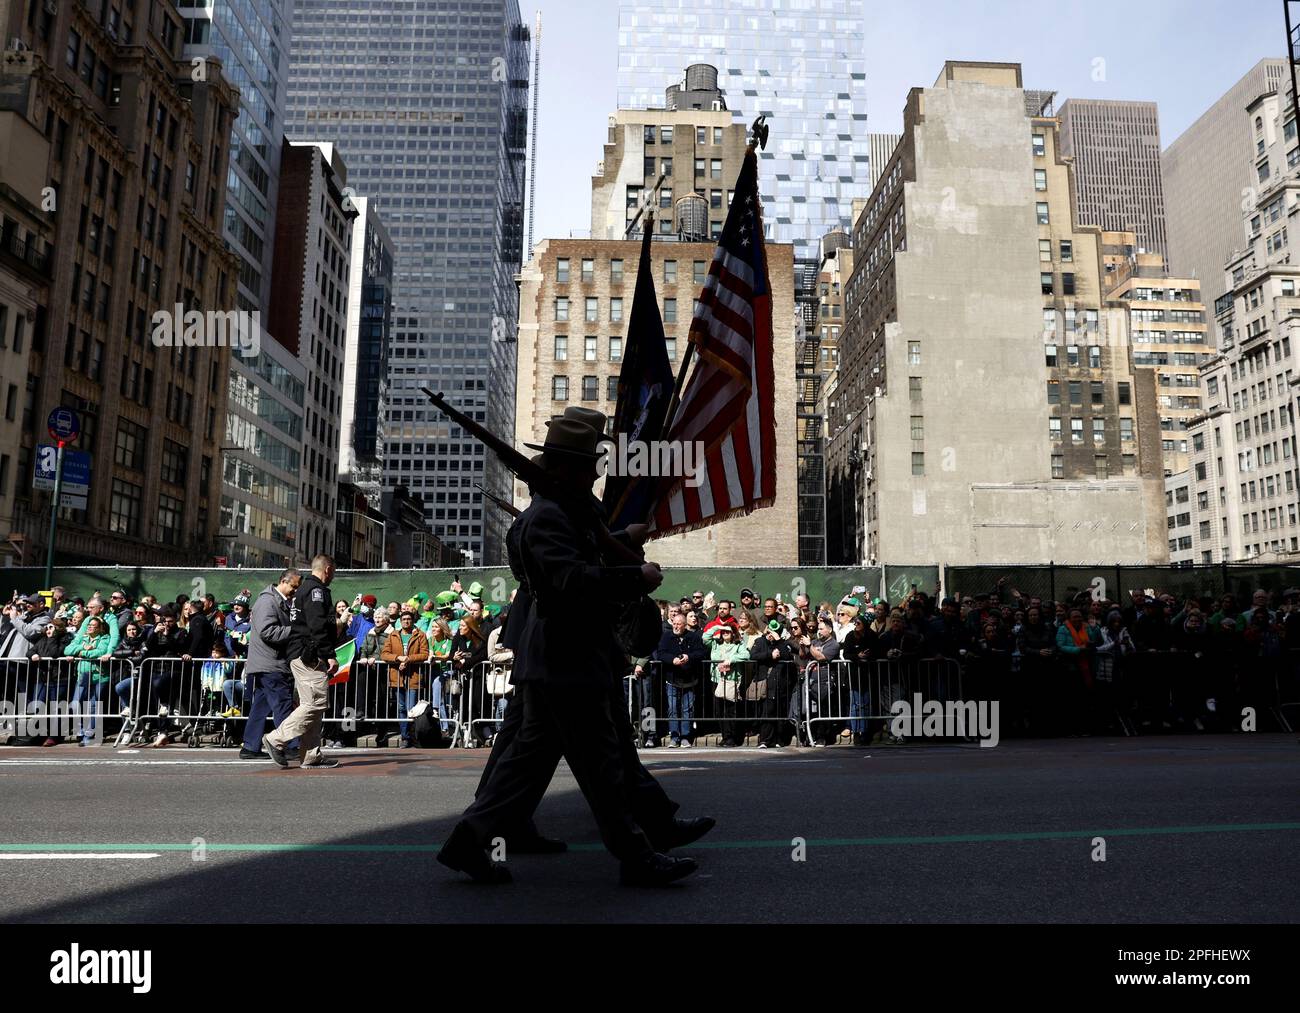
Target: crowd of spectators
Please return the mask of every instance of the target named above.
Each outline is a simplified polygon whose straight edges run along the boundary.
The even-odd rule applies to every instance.
[[[1237,729],[1243,706],[1263,710],[1297,699],[1294,658],[1300,650],[1300,590],[1257,591],[1248,602],[1135,591],[1121,601],[1095,600],[1086,592],[1068,601],[1044,601],[999,583],[988,592],[937,599],[915,590],[891,604],[856,586],[836,602],[762,595],[743,587],[735,601],[699,591],[675,601],[661,601],[663,636],[650,656],[628,659],[627,702],[642,748],[689,748],[701,734],[717,734],[724,748],[756,739],[760,748],[871,743],[893,738],[884,719],[892,701],[922,687],[928,695],[1000,701],[1004,735],[1064,735]],[[70,700],[85,708],[156,722],[156,745],[171,739],[166,719],[180,682],[202,696],[179,702],[179,709],[237,720],[248,714],[251,692],[243,666],[254,631],[250,613],[251,589],[222,604],[212,595],[161,602],[147,593],[134,600],[122,589],[82,599],[57,586],[49,596],[12,597],[0,615],[0,686],[21,691],[31,701]],[[337,603],[337,640],[356,644],[350,688],[334,703],[334,718],[345,702],[355,719],[347,733],[330,730],[328,744],[341,745],[371,730],[378,745],[414,746],[411,713],[425,700],[441,732],[468,720],[467,744],[490,744],[510,693],[511,653],[499,644],[510,608],[484,602],[482,585],[456,582],[445,590],[385,603],[366,593]],[[76,734],[83,746],[95,737],[93,715]],[[178,665],[141,666],[148,659],[173,659]]]

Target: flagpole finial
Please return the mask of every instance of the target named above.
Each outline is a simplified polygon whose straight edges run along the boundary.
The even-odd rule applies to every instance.
[[[753,151],[757,148],[766,149],[769,136],[769,128],[766,122],[767,114],[762,114],[756,119],[751,127],[751,138],[748,150]]]

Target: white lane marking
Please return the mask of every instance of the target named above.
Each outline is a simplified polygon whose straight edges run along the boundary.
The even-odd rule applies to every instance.
[[[0,759],[0,771],[9,766],[89,766],[112,765],[124,766],[147,765],[238,765],[247,766],[260,761],[218,760],[143,759],[129,760],[105,759],[100,760],[80,759]]]
[[[0,853],[0,861],[30,861],[34,860],[45,861],[76,860],[146,860],[160,857],[159,853]]]

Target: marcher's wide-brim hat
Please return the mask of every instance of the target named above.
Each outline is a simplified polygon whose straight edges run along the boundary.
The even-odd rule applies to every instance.
[[[549,423],[545,445],[525,444],[529,449],[541,451],[548,458],[577,458],[594,461],[601,457],[603,452],[598,448],[602,438],[599,432],[587,424],[571,418],[560,418]]]
[[[565,409],[562,418],[583,423],[597,432],[600,436],[602,442],[614,442],[607,434],[608,423],[608,417],[603,413],[597,410],[576,406],[572,406]]]

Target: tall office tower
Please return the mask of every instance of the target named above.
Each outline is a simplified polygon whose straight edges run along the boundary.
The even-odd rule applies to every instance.
[[[305,394],[300,481],[301,526],[297,552],[304,562],[321,553],[333,554],[335,548],[343,378],[353,223],[359,212],[346,191],[347,169],[333,143],[285,141],[281,159],[281,185],[276,217],[276,255],[273,278],[274,292],[270,327],[305,368]]]
[[[831,478],[855,500],[839,509],[863,520],[862,540],[835,539],[850,557],[830,563],[926,559],[965,564],[1056,561],[1158,563],[1166,559],[1159,432],[1154,375],[1130,369],[1127,348],[1104,330],[1100,231],[1072,223],[1070,165],[1058,155],[1059,121],[1047,113],[1048,96],[1027,100],[1018,64],[948,63],[933,88],[911,90],[903,138],[855,226],[853,273],[847,285],[840,376],[833,398],[828,461],[845,462],[850,474]]]
[[[288,113],[290,131],[300,136],[332,138],[347,155],[351,186],[374,201],[390,230],[396,257],[393,334],[389,371],[389,409],[384,490],[405,487],[426,503],[426,516],[441,539],[476,561],[503,562],[502,539],[510,518],[484,503],[477,482],[508,499],[511,487],[508,473],[429,404],[420,387],[443,391],[456,406],[501,435],[514,432],[515,358],[518,299],[515,278],[521,266],[531,31],[522,21],[517,0],[484,0],[471,13],[453,0],[414,0],[390,5],[349,0],[299,0],[294,12],[294,47]]]
[[[1286,59],[1263,59],[1167,148],[1162,157],[1169,244],[1168,261],[1174,276],[1200,279],[1205,304],[1212,307],[1227,292],[1223,270],[1225,263],[1249,241],[1241,219],[1242,202],[1261,188],[1256,137],[1242,111],[1260,95],[1279,91],[1290,79]],[[1290,138],[1291,149],[1295,149],[1295,135]],[[1289,150],[1284,158],[1297,157]]]
[[[868,193],[874,190],[891,158],[894,150],[901,139],[901,134],[872,133],[868,135],[870,158],[870,178]]]
[[[359,196],[352,201],[358,212],[353,227],[338,460],[340,481],[355,483],[372,509],[380,509],[382,497],[389,352],[392,321],[392,291],[395,263],[391,238],[371,199]]]
[[[620,0],[618,109],[653,107],[662,101],[664,81],[674,78],[685,64],[714,64],[721,70],[719,88],[734,116],[747,124],[764,112],[770,117],[770,143],[760,157],[760,178],[770,241],[794,244],[797,259],[816,259],[824,234],[849,229],[852,198],[867,193],[870,155],[867,128],[864,0],[770,0],[762,4],[737,4],[732,0]]]
[[[1168,480],[1169,537],[1180,561],[1210,563],[1295,561],[1300,555],[1300,473],[1296,435],[1298,386],[1300,382],[1300,268],[1291,252],[1288,224],[1300,200],[1300,163],[1294,159],[1296,125],[1288,78],[1273,91],[1258,97],[1238,113],[1253,143],[1244,163],[1259,187],[1240,208],[1239,234],[1249,238],[1225,268],[1224,293],[1216,305],[1219,353],[1199,370],[1204,412],[1189,424],[1190,470]]]
[[[292,0],[179,0],[178,6],[185,19],[185,58],[213,56],[222,61],[223,71],[240,89],[240,105],[232,136],[223,225],[226,244],[238,257],[236,300],[241,311],[259,313],[262,323],[259,355],[232,358],[225,445],[222,452],[221,551],[232,565],[284,567],[299,557],[298,487],[301,462],[305,372],[296,358],[266,324],[270,316],[277,207],[292,20]]]
[[[4,168],[0,190],[13,186],[24,213],[3,212],[7,270],[39,271],[49,284],[10,309],[31,325],[20,334],[30,354],[16,374],[5,373],[5,409],[18,406],[8,384],[23,384],[21,442],[6,445],[22,490],[15,497],[12,527],[28,561],[40,561],[48,544],[50,494],[32,491],[33,470],[49,458],[45,419],[56,406],[74,409],[82,418],[78,472],[86,493],[62,500],[56,554],[81,561],[182,566],[209,564],[216,551],[218,467],[231,347],[217,342],[216,317],[234,306],[235,263],[220,237],[230,133],[238,95],[213,63],[195,67],[181,58],[184,23],[171,4],[26,3],[0,7],[6,51],[0,67],[0,136],[14,143],[0,147]],[[184,344],[190,313],[211,325],[191,328],[203,342]],[[29,205],[37,182],[40,203]],[[27,266],[14,263],[21,248]]]
[[[1165,255],[1167,251],[1166,217],[1161,168],[1161,151],[1157,105],[1150,102],[1068,99],[1057,112],[1061,122],[1061,154],[1074,160],[1076,186],[1074,195],[1077,224],[1115,232],[1134,231],[1140,251]]]

